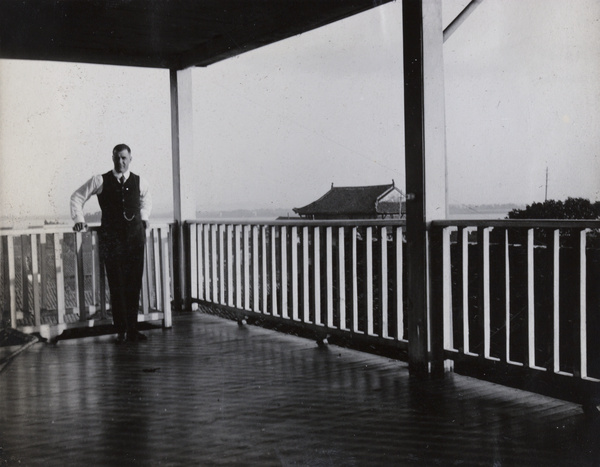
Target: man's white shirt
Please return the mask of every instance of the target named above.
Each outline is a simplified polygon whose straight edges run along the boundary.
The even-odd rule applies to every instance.
[[[74,192],[70,200],[70,205],[71,217],[75,223],[84,223],[85,221],[83,210],[85,204],[91,196],[101,194],[103,187],[103,175],[95,175]],[[148,221],[152,207],[152,201],[149,189],[149,185],[147,181],[140,176],[140,211],[142,220]],[[130,170],[122,174],[113,171],[113,175],[118,181],[123,175],[127,181],[130,175]]]

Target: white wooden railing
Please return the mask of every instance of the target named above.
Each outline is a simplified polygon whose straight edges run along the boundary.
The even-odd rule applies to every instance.
[[[54,227],[46,228],[0,231],[0,255],[2,267],[0,271],[0,300],[2,323],[29,333],[38,332],[44,337],[52,338],[67,328],[111,323],[109,294],[106,283],[104,269],[100,264],[97,235],[97,227],[91,227],[88,232],[75,233],[67,227]],[[170,225],[154,225],[147,235],[146,257],[140,307],[139,321],[162,320],[164,326],[171,327],[171,242]]]
[[[428,227],[428,332],[430,359],[443,359],[442,365],[484,377],[494,374],[521,381],[548,375],[568,392],[585,387],[584,395],[597,390],[600,377],[600,258],[599,221],[451,221],[433,222]],[[375,346],[407,349],[406,262],[406,245],[403,240],[404,221],[306,221],[240,222],[192,221],[187,223],[189,238],[191,299],[196,302],[236,311],[238,315],[251,314],[305,327],[320,329],[325,333],[367,337]],[[558,397],[571,398],[559,392]]]
[[[403,295],[403,221],[277,221],[265,223],[232,222],[226,223],[194,221],[188,223],[190,243],[191,296],[194,300],[258,314],[322,329],[326,333],[345,333],[350,335],[380,338],[401,347],[406,344]]]
[[[440,239],[430,245],[430,255],[441,259],[439,274],[433,273],[431,284],[442,298],[443,320],[441,324],[443,339],[444,357],[452,360],[463,369],[477,367],[480,372],[523,373],[529,378],[541,378],[548,382],[565,381],[570,390],[582,386],[597,393],[600,380],[600,221],[451,221],[433,222],[429,236]]]

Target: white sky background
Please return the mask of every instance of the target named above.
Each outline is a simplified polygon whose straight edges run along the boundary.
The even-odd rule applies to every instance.
[[[395,2],[346,20],[208,67],[193,69],[195,148],[199,166],[197,190],[198,208],[206,210],[242,208],[291,208],[305,205],[325,193],[332,186],[383,184],[393,180],[404,187],[401,16],[401,2]],[[576,195],[600,201],[600,0],[486,0],[444,45],[446,94],[447,146],[450,204],[527,203],[544,200],[545,170],[549,169],[549,198],[560,199]],[[0,64],[0,216],[37,216],[49,219],[68,217],[68,197],[89,176],[110,170],[112,146],[125,141],[133,150],[132,170],[145,176],[151,182],[156,215],[165,215],[172,207],[169,81],[167,70],[90,65],[2,60]],[[444,23],[448,23],[469,0],[444,0]],[[99,209],[95,200],[87,208],[88,213]]]

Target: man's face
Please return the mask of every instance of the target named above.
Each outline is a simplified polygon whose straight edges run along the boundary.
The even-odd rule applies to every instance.
[[[122,150],[113,156],[114,169],[118,173],[124,173],[127,171],[132,158],[130,153],[126,150]]]

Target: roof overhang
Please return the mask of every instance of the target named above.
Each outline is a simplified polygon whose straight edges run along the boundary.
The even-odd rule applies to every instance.
[[[389,2],[389,0],[121,0],[1,0],[0,5],[0,58],[59,61],[176,69],[208,65],[274,42],[309,31]]]

